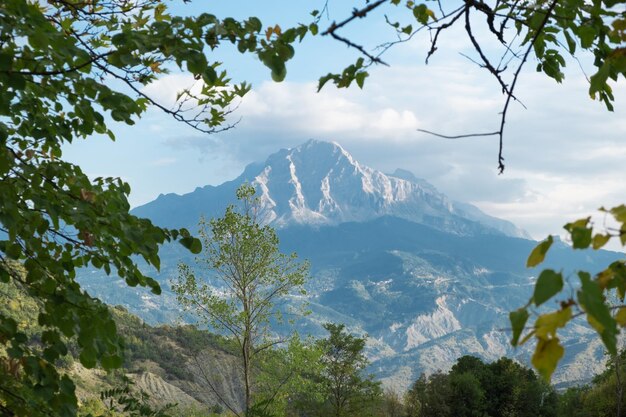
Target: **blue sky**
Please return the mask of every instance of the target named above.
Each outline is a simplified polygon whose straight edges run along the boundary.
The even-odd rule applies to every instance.
[[[428,180],[452,198],[476,204],[487,213],[513,221],[539,239],[550,233],[559,233],[563,223],[591,213],[597,208],[626,202],[626,185],[623,162],[626,155],[626,84],[622,80],[615,86],[616,112],[610,113],[588,97],[586,78],[575,60],[568,61],[565,83],[559,85],[534,71],[535,62],[530,62],[516,89],[527,110],[515,104],[509,115],[505,140],[506,174],[497,175],[497,146],[495,137],[478,138],[450,141],[416,132],[420,128],[451,134],[496,130],[503,99],[496,81],[458,53],[472,53],[463,32],[451,31],[442,35],[439,50],[427,66],[423,64],[429,40],[427,33],[392,50],[384,57],[391,67],[374,67],[364,89],[337,90],[330,85],[318,94],[315,88],[318,76],[341,69],[357,57],[357,53],[332,40],[316,37],[297,46],[295,58],[289,63],[287,80],[279,84],[271,82],[269,71],[258,62],[233,50],[220,51],[217,59],[223,60],[233,79],[251,81],[254,91],[244,98],[233,120],[242,119],[236,129],[208,137],[176,123],[158,111],[151,111],[135,126],[116,125],[117,142],[98,137],[75,143],[65,149],[65,157],[80,164],[90,176],[120,176],[132,184],[131,205],[136,206],[152,200],[161,193],[184,193],[208,184],[217,184],[236,177],[247,163],[263,159],[281,147],[294,147],[310,138],[338,142],[364,164],[386,172],[403,167]],[[197,0],[189,5],[173,1],[175,11],[188,15],[206,11],[222,17],[257,15],[267,25],[310,21],[309,10],[322,7],[323,2],[235,1],[213,2]],[[350,27],[350,37],[370,47],[394,37],[386,26],[381,12]],[[145,90],[166,103],[192,80],[181,74],[170,74]],[[330,17],[340,20],[350,12],[347,2],[330,3]]]

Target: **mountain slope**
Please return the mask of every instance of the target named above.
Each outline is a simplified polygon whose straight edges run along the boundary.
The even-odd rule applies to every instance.
[[[329,316],[344,321],[353,329],[369,335],[373,371],[388,384],[403,390],[422,373],[448,369],[458,357],[468,354],[476,355],[488,360],[495,360],[504,355],[517,358],[528,366],[530,362],[530,345],[515,351],[510,344],[508,314],[526,303],[531,296],[537,271],[525,268],[525,260],[535,243],[524,239],[490,235],[468,236],[453,235],[397,218],[386,217],[363,223],[351,223],[317,228],[307,227],[292,227],[281,232],[281,240],[285,250],[293,250],[312,261],[314,278],[310,288],[312,313],[306,330],[316,333],[316,327]],[[602,369],[603,350],[596,333],[580,322],[562,332],[561,339],[568,348],[554,379],[557,383],[577,383]],[[597,271],[623,255],[617,253],[602,251],[573,251],[566,244],[555,243],[542,267],[560,269],[564,267],[565,276],[578,269]]]
[[[509,345],[508,312],[525,304],[531,295],[537,271],[525,269],[525,260],[536,242],[522,238],[528,235],[510,223],[487,215],[471,205],[452,201],[426,182],[401,169],[388,175],[359,164],[338,144],[310,141],[294,149],[284,149],[272,155],[263,163],[250,164],[237,179],[218,186],[205,186],[185,195],[165,195],[133,211],[161,225],[194,228],[201,214],[209,217],[222,215],[226,206],[234,201],[236,187],[246,181],[256,185],[262,202],[266,221],[278,228],[282,252],[294,252],[311,261],[312,278],[308,285],[310,315],[296,322],[301,334],[323,335],[322,325],[326,322],[344,322],[351,331],[368,335],[368,355],[373,362],[371,369],[388,384],[403,389],[422,373],[447,369],[460,355],[473,354],[492,361],[503,355],[516,357],[529,364],[529,347],[515,351]],[[165,287],[160,298],[140,289],[117,290],[106,278],[95,273],[85,273],[80,279],[91,292],[111,304],[122,304],[150,322],[166,322],[179,317],[179,309],[167,283],[177,275],[176,267],[179,261],[194,265],[193,257],[178,245],[168,245],[162,251],[161,271],[156,277]],[[561,339],[569,348],[555,379],[564,383],[583,379],[601,368],[602,354],[596,336],[586,325],[576,325],[569,327]],[[560,269],[566,266],[564,277],[577,269],[596,271],[623,255],[604,251],[574,251],[562,242],[555,242],[543,267]],[[219,284],[208,271],[197,270],[197,275],[219,289]],[[285,308],[301,303],[302,299],[292,298]]]
[[[530,355],[529,347],[514,351],[509,342],[508,313],[525,304],[531,295],[537,271],[525,269],[525,259],[535,243],[529,240],[499,235],[458,236],[395,217],[386,216],[366,222],[349,222],[338,225],[318,226],[301,225],[279,229],[282,252],[295,252],[312,262],[312,278],[307,285],[310,314],[295,321],[300,334],[324,335],[323,324],[327,322],[344,322],[351,331],[369,335],[368,354],[372,361],[371,370],[388,385],[403,390],[423,372],[448,369],[460,355],[471,354],[493,361],[503,355],[517,357],[528,366]],[[118,291],[103,277],[91,276],[82,280],[90,291],[109,303],[122,304],[150,322],[168,321],[179,317],[179,309],[167,283],[176,273],[176,265],[181,260],[194,266],[192,255],[173,250],[179,246],[168,246],[163,250],[161,274],[156,278],[164,284],[163,295],[156,296],[140,289]],[[569,347],[555,377],[555,382],[568,383],[584,379],[602,369],[602,350],[595,332],[582,325],[575,325],[562,335],[562,342]],[[620,254],[603,251],[573,251],[565,244],[556,242],[545,260],[545,267],[559,269],[566,265],[565,276],[575,269],[596,270],[618,258]],[[197,270],[197,276],[218,287],[208,271]],[[287,302],[286,309],[299,304],[302,300],[295,298]]]

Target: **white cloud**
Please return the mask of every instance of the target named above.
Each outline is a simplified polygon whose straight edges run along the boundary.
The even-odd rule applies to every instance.
[[[194,80],[193,76],[186,74],[169,74],[159,78],[142,89],[142,92],[157,102],[167,107],[173,107],[177,100],[177,94],[182,91],[189,89],[193,92],[199,92],[202,86],[201,82]]]
[[[295,83],[287,82],[279,84],[266,82],[245,97],[240,107],[240,114],[243,118],[240,129],[244,130],[251,129],[258,131],[273,131],[279,129],[293,134],[313,136],[343,135],[376,138],[388,138],[413,134],[418,125],[418,119],[414,113],[407,109],[367,105],[351,90],[339,90],[328,88],[316,93],[315,83]]]

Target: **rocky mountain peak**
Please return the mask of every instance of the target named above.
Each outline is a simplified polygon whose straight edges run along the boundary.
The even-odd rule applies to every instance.
[[[284,149],[270,156],[266,161],[264,168],[251,182],[258,187],[267,215],[267,219],[279,226],[295,223],[318,224],[336,224],[349,221],[364,221],[384,215],[396,215],[420,221],[426,216],[452,215],[453,211],[452,205],[445,196],[433,189],[427,189],[419,183],[388,175],[361,164],[338,144],[312,140],[292,149]]]
[[[474,206],[453,202],[432,185],[405,170],[397,170],[391,176],[360,163],[338,143],[312,139],[296,147],[281,150],[271,155],[263,162],[249,164],[238,178],[218,186],[205,186],[185,195],[169,194],[134,210],[138,214],[152,219],[158,224],[169,227],[194,227],[201,215],[208,217],[220,215],[228,204],[234,200],[234,189],[244,182],[252,183],[258,190],[265,221],[278,228],[294,225],[335,225],[347,222],[362,222],[385,216],[394,216],[458,235],[491,234],[504,234],[519,237],[528,237],[524,233],[508,222],[488,216]]]

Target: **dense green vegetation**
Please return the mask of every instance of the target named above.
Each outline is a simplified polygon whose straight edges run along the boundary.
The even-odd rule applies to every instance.
[[[626,405],[626,400],[623,393],[626,388],[626,381],[623,376],[626,371],[626,350],[622,350],[617,360],[608,361],[606,368],[601,374],[595,376],[588,385],[571,387],[558,391],[548,384],[533,371],[507,358],[502,358],[492,363],[485,363],[478,358],[467,356],[460,358],[448,373],[439,372],[428,376],[422,375],[411,387],[404,397],[403,413],[396,415],[410,417],[426,417],[468,416],[485,417],[523,416],[534,417],[610,417],[623,415]]]
[[[431,416],[435,417],[458,416],[462,417],[479,416],[501,417],[508,416],[531,417],[556,417],[557,393],[531,370],[507,358],[502,358],[495,362],[486,364],[476,357],[465,356],[460,358],[448,373],[436,373],[427,377],[423,375],[413,384],[405,397],[408,417],[422,417]]]
[[[263,37],[264,26],[259,19],[222,19],[207,13],[192,17],[172,16],[162,0],[53,0],[45,2],[25,0],[0,1],[0,282],[10,282],[26,291],[41,308],[36,321],[46,328],[39,336],[40,349],[34,349],[11,315],[0,314],[0,343],[14,372],[7,372],[0,366],[0,413],[11,415],[73,417],[78,409],[74,382],[66,375],[61,375],[55,363],[68,352],[68,339],[74,341],[80,363],[87,368],[117,369],[123,362],[123,346],[107,306],[85,293],[75,278],[77,269],[89,266],[121,278],[130,286],[146,286],[159,295],[161,286],[137,266],[137,258],[158,270],[160,266],[159,247],[166,242],[177,242],[197,254],[201,243],[186,230],[169,230],[156,227],[148,220],[131,215],[128,200],[130,186],[119,178],[89,178],[78,165],[64,161],[62,147],[76,140],[103,134],[115,140],[112,123],[134,124],[152,106],[191,128],[207,133],[219,131],[232,109],[231,104],[251,89],[247,83],[233,83],[209,53],[217,47],[229,47],[257,56],[278,81],[286,76],[285,62],[294,55],[292,44],[308,32],[307,26],[286,30],[277,29]],[[187,90],[179,96],[181,106],[172,109],[147,95],[142,88],[170,71],[188,72],[203,84],[198,93]]]
[[[619,368],[614,361],[609,361],[604,372],[596,376],[589,385],[557,391],[531,370],[507,358],[489,364],[470,356],[461,357],[448,373],[440,372],[417,379],[406,394],[383,390],[365,371],[367,361],[363,355],[364,339],[345,333],[343,326],[328,324],[329,337],[315,341],[293,338],[288,344],[266,351],[255,369],[259,376],[259,384],[254,396],[257,411],[263,411],[260,415],[301,417],[306,416],[438,417],[459,416],[497,417],[501,416],[588,417],[614,416],[619,403],[623,411],[626,403],[620,391],[626,388],[626,350],[619,354]],[[220,355],[221,360],[233,359],[230,371],[224,374],[212,373],[215,380],[235,378],[237,346],[233,341],[189,325],[175,326],[149,326],[119,306],[110,309],[127,350],[123,369],[107,373],[84,369],[77,360],[78,351],[69,340],[70,353],[55,363],[62,374],[68,373],[76,382],[80,416],[125,417],[133,414],[119,412],[119,403],[137,410],[162,410],[156,416],[204,417],[229,415],[228,411],[215,400],[208,400],[198,387],[207,382],[193,369],[199,366],[194,358]],[[10,315],[30,337],[29,342],[33,347],[41,346],[37,336],[42,329],[36,322],[38,311],[37,302],[11,284],[0,284],[0,312]],[[157,386],[142,385],[139,376],[151,373],[157,375],[157,380],[179,388],[191,398],[192,402],[167,397]],[[0,352],[5,371],[10,370],[5,354]],[[168,403],[177,403],[176,407],[168,407]]]
[[[622,350],[619,354],[608,361],[606,368],[601,374],[595,376],[589,385],[580,387],[572,387],[561,393],[559,397],[559,417],[603,417],[624,415],[626,411],[626,399],[624,395],[626,388],[626,381],[624,377],[626,370],[626,350]]]

